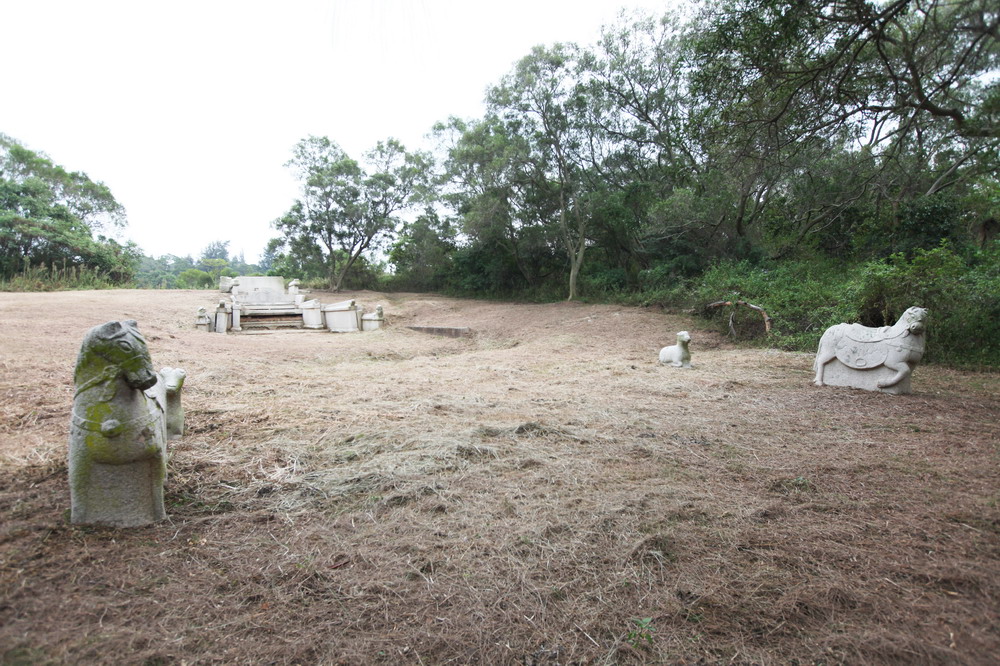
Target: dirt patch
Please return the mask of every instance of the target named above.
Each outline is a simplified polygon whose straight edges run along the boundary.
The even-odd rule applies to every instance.
[[[0,296],[0,663],[686,663],[991,662],[1000,651],[999,378],[929,366],[917,369],[913,395],[893,396],[810,386],[812,355],[737,348],[688,319],[647,309],[575,304],[515,305],[406,294],[317,295],[386,307],[387,329],[361,334],[287,331],[222,337],[193,330],[195,308],[213,303],[211,291],[110,291]],[[92,325],[125,317],[139,320],[156,365],[186,368],[187,436],[171,446],[167,523],[132,531],[70,526],[65,461],[73,366],[83,333]],[[682,329],[692,332],[693,371],[659,367],[655,354]],[[444,338],[407,327],[470,327],[470,337]]]

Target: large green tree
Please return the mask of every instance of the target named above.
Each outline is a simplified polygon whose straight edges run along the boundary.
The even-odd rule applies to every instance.
[[[996,169],[1000,135],[1000,83],[996,77],[1000,58],[1000,10],[984,0],[913,0],[830,2],[815,0],[772,2],[761,0],[719,0],[706,5],[690,35],[691,80],[704,121],[700,138],[706,166],[722,174],[732,208],[723,215],[736,235],[743,236],[767,218],[782,217],[784,248],[774,247],[780,255],[812,236],[843,226],[844,219],[862,207],[888,203],[890,214],[882,223],[893,225],[908,201],[971,182]]]
[[[364,156],[367,170],[327,137],[310,136],[297,144],[288,164],[300,182],[301,194],[286,214],[274,222],[289,252],[321,253],[330,289],[339,290],[348,271],[365,252],[381,248],[392,239],[400,222],[399,215],[426,194],[431,166],[429,157],[419,152],[407,152],[401,143],[393,139],[379,143]]]
[[[578,279],[588,245],[587,233],[593,216],[587,186],[587,170],[593,147],[587,140],[597,138],[586,133],[587,98],[585,88],[579,84],[579,58],[577,49],[570,45],[557,44],[549,48],[536,47],[516,64],[512,72],[487,94],[488,107],[503,123],[508,130],[525,143],[524,160],[520,165],[522,177],[529,183],[536,205],[533,212],[553,226],[568,260],[568,301],[578,296]]]
[[[1000,138],[1000,83],[995,76],[1000,60],[1000,7],[989,0],[909,0],[832,2],[825,0],[717,0],[704,8],[698,27],[695,80],[718,100],[736,112],[734,118],[768,127],[784,121],[798,133],[789,140],[847,124],[885,135],[907,130],[908,121],[925,115],[948,120],[960,136]]]
[[[534,182],[529,143],[495,114],[489,113],[482,120],[466,122],[454,118],[436,128],[439,138],[447,143],[442,200],[453,209],[469,242],[484,250],[483,257],[491,256],[491,279],[503,281],[497,285],[499,293],[517,286],[536,287],[554,270],[554,238],[545,223],[550,211],[539,211],[539,198]],[[514,267],[516,275],[508,275],[507,267]]]
[[[10,137],[0,134],[0,275],[7,276],[38,265],[75,267],[80,266],[96,270],[114,282],[122,283],[131,279],[139,256],[138,248],[131,243],[123,245],[103,234],[121,230],[126,224],[125,212],[105,184],[93,181],[84,173],[67,171],[43,154],[32,151]]]
[[[395,269],[394,283],[400,287],[408,290],[435,291],[445,286],[451,255],[455,249],[455,230],[449,219],[440,217],[433,209],[428,209],[414,221],[406,223],[388,256]]]
[[[637,270],[657,260],[686,253],[692,245],[705,245],[708,227],[700,210],[705,194],[700,177],[701,164],[694,116],[684,63],[685,36],[683,23],[671,14],[658,19],[640,14],[622,14],[618,22],[603,29],[600,41],[581,56],[580,84],[585,90],[587,148],[591,149],[588,173],[596,207],[591,234],[594,247],[613,268],[624,272],[634,285]]]

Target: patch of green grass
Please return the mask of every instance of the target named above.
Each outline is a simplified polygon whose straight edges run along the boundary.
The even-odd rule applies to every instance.
[[[816,488],[810,480],[802,476],[798,476],[793,478],[780,479],[773,482],[770,486],[770,490],[782,494],[797,494],[811,492],[815,492]]]
[[[43,664],[55,663],[46,657],[44,651],[38,648],[26,647],[19,647],[6,650],[0,655],[0,664],[7,666],[37,666]]]
[[[647,617],[645,618],[633,618],[631,621],[635,626],[626,633],[626,641],[634,647],[638,647],[644,643],[649,645],[653,645],[653,634],[655,630],[652,624],[653,618]]]

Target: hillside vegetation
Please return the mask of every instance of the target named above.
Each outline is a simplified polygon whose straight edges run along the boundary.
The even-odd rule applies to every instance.
[[[843,320],[878,325],[892,322],[910,305],[932,310],[931,336],[940,336],[928,359],[982,368],[1000,365],[998,268],[1000,220],[1000,10],[988,0],[870,0],[861,2],[713,0],[664,16],[624,14],[593,44],[556,43],[535,47],[487,89],[482,118],[444,118],[432,128],[433,147],[421,150],[387,137],[361,155],[348,155],[333,137],[308,136],[292,147],[287,165],[301,186],[298,196],[272,225],[275,233],[255,266],[229,254],[225,238],[209,244],[199,257],[145,256],[138,248],[118,245],[105,234],[124,222],[124,213],[104,185],[65,171],[7,136],[0,140],[0,286],[10,289],[113,285],[159,288],[211,287],[220,275],[261,272],[299,279],[315,288],[415,291],[530,301],[578,300],[650,303],[697,311],[718,300],[749,300],[774,316],[775,335],[763,343],[790,349],[811,349],[823,328]],[[749,325],[733,329],[746,339],[759,333]],[[730,312],[714,310],[727,327]]]

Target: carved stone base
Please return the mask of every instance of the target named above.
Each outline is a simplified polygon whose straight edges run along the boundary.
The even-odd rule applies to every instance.
[[[911,393],[911,375],[908,375],[896,385],[884,388],[879,388],[876,383],[890,380],[896,373],[892,370],[884,366],[866,370],[856,370],[845,365],[835,358],[825,365],[823,383],[832,386],[844,386],[898,395]]]
[[[77,492],[72,492],[71,522],[75,524],[98,524],[119,527],[135,527],[149,524],[163,520],[166,516],[163,500],[163,479],[159,461],[145,460],[123,465],[110,465],[92,462],[88,475]]]

